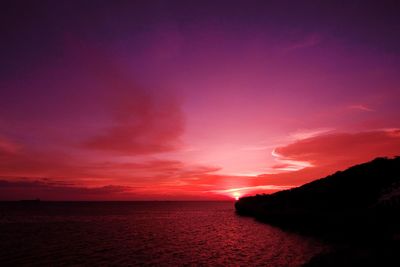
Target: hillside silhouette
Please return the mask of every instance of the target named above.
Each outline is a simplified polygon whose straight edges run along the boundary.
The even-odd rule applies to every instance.
[[[297,230],[318,233],[340,232],[347,230],[355,232],[367,229],[380,232],[377,234],[381,237],[384,231],[391,235],[398,228],[400,205],[400,157],[393,158],[377,158],[369,162],[357,165],[350,168],[292,189],[282,191],[267,195],[259,195],[248,197],[244,197],[235,203],[237,214],[253,216],[260,220]],[[381,225],[385,228],[380,229]]]
[[[295,188],[274,193],[241,198],[235,204],[236,212],[240,215],[251,216],[261,221],[292,231],[313,236],[323,240],[332,246],[331,250],[314,257],[306,266],[400,266],[400,213],[400,157],[393,158],[377,158],[369,162],[357,165]]]
[[[360,264],[364,266],[392,266],[392,263],[400,263],[399,257],[400,249],[400,157],[393,158],[377,158],[369,162],[357,165],[295,188],[274,193],[240,198],[235,204],[236,212],[241,215],[252,216],[259,220],[290,230],[320,238],[334,245],[334,249],[328,253],[316,257],[306,266],[354,266]]]

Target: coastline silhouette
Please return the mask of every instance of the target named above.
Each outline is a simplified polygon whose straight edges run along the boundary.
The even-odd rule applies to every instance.
[[[369,162],[357,165],[293,189],[286,190],[267,195],[258,195],[239,199],[235,204],[236,212],[240,215],[251,216],[261,221],[289,230],[316,237],[333,244],[334,249],[328,253],[316,256],[306,266],[355,266],[355,264],[365,264],[369,266],[390,266],[400,263],[397,255],[400,251],[400,230],[400,157],[393,158],[377,158]]]

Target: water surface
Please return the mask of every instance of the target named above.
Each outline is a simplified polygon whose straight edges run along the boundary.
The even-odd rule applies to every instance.
[[[324,245],[313,239],[286,232],[266,224],[260,223],[251,218],[242,217],[235,214],[232,202],[43,202],[39,203],[0,203],[0,266],[144,266],[197,265],[220,266],[298,266],[308,261],[311,257],[325,249]]]

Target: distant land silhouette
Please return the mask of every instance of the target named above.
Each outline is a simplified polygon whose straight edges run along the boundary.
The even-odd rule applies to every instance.
[[[20,200],[20,202],[25,203],[40,203],[41,200],[38,198],[34,199],[24,199]]]
[[[333,244],[335,249],[325,254],[317,256],[309,262],[307,266],[365,266],[400,266],[400,157],[393,158],[377,158],[369,162],[357,165],[298,187],[270,194],[259,195],[241,198],[235,204],[236,212],[241,215],[252,216],[261,221],[279,226],[285,229],[315,236]]]

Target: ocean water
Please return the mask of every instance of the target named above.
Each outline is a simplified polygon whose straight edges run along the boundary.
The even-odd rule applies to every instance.
[[[300,266],[315,255],[326,249],[325,245],[313,239],[287,232],[275,227],[258,222],[253,219],[236,215],[234,211],[233,202],[42,202],[40,203],[0,203],[0,266]]]

